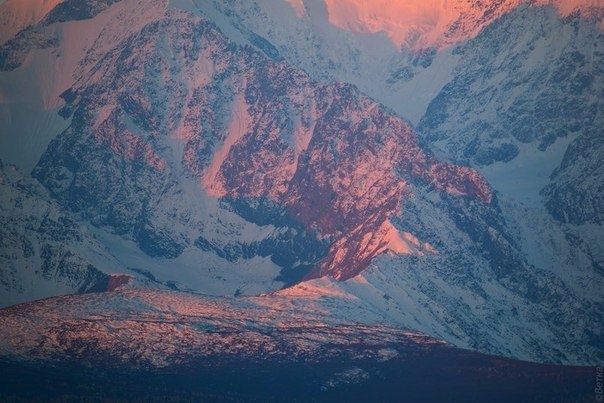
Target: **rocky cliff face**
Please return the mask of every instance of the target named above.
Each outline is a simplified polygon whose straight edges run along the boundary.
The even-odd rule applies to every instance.
[[[471,169],[442,163],[421,148],[408,124],[348,84],[317,84],[304,73],[283,62],[274,61],[248,47],[238,47],[223,36],[209,20],[170,10],[162,18],[141,28],[92,67],[93,77],[83,77],[80,83],[63,95],[69,102],[63,111],[73,111],[72,125],[54,140],[33,173],[63,205],[94,224],[133,238],[147,255],[169,258],[177,257],[194,241],[187,232],[195,229],[195,224],[182,219],[177,226],[171,218],[186,215],[171,204],[181,191],[188,201],[191,197],[178,181],[183,175],[198,183],[210,197],[219,197],[242,203],[271,202],[310,232],[330,243],[326,258],[312,271],[311,277],[327,275],[344,280],[361,272],[398,235],[387,219],[401,213],[401,205],[411,190],[409,182],[426,183],[441,191],[475,198],[489,204],[491,190],[483,178]]]
[[[550,181],[541,191],[546,207],[553,217],[562,222],[578,225],[591,224],[602,226],[604,219],[604,202],[602,198],[604,182],[602,171],[602,155],[604,155],[604,135],[596,129],[580,135],[570,144],[561,163],[551,174]]]
[[[457,68],[455,79],[448,83],[432,102],[418,128],[428,142],[441,148],[451,160],[482,166],[513,161],[517,156],[535,148],[544,154],[551,146],[550,155],[560,154],[551,147],[557,142],[569,144],[556,169],[546,173],[551,179],[533,185],[545,188],[542,193],[548,210],[559,220],[575,224],[602,223],[601,178],[599,167],[602,153],[602,126],[604,122],[602,99],[604,63],[603,33],[593,21],[601,20],[601,14],[574,13],[563,20],[556,17],[556,11],[548,6],[514,11],[492,24],[473,40],[455,50],[463,61]],[[560,157],[549,157],[553,162]]]
[[[107,272],[120,270],[120,265],[110,254],[92,235],[88,230],[66,213],[54,202],[49,200],[46,192],[34,181],[20,173],[15,166],[0,163],[0,260],[2,269],[0,273],[0,285],[2,305],[13,304],[60,294],[81,293],[93,291],[105,291],[110,280],[110,276]]]

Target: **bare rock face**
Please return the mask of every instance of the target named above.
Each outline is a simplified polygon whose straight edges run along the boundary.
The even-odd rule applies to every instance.
[[[545,200],[545,205],[553,216],[559,221],[576,225],[589,224],[604,225],[604,174],[602,170],[602,155],[604,155],[604,135],[596,129],[582,134],[569,146],[560,165],[551,175],[550,182],[541,192]]]
[[[451,161],[462,162],[489,170],[488,166],[516,163],[527,166],[531,161],[519,162],[531,149],[536,156],[550,153],[549,160],[558,162],[549,169],[538,167],[550,179],[536,182],[547,210],[559,221],[577,225],[602,223],[604,207],[602,199],[602,171],[601,167],[604,117],[602,90],[604,86],[604,34],[600,26],[604,9],[596,5],[572,12],[564,18],[557,18],[554,7],[540,7],[514,10],[486,28],[474,39],[454,50],[462,59],[455,76],[432,101],[418,127],[421,136],[444,151]],[[569,144],[559,157],[555,148],[561,144]],[[531,175],[531,169],[524,169],[524,175]]]
[[[180,213],[164,205],[167,197],[178,197],[180,175],[196,181],[210,197],[238,200],[266,200],[282,207],[293,220],[333,246],[308,277],[329,275],[343,281],[361,272],[375,256],[385,251],[388,217],[401,214],[404,201],[412,192],[411,183],[422,183],[452,194],[470,196],[489,204],[491,197],[488,183],[472,169],[442,163],[419,146],[415,135],[407,123],[348,84],[319,84],[287,63],[273,60],[249,48],[239,47],[227,40],[209,21],[172,10],[135,33],[88,70],[94,73],[64,95],[71,101],[66,109],[74,110],[71,126],[54,140],[33,173],[63,205],[94,223],[133,238],[147,255],[174,258],[195,240],[173,226],[170,217]]]

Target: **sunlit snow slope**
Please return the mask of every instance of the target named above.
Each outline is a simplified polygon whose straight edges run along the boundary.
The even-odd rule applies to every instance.
[[[325,0],[330,23],[340,28],[356,32],[378,33],[385,32],[394,44],[418,50],[429,48],[441,48],[453,45],[473,37],[483,28],[506,13],[518,7],[527,7],[527,2],[523,0],[510,0],[494,2],[479,2],[464,0],[403,0],[395,1],[381,0],[377,1],[355,0]],[[599,5],[597,0],[542,0],[531,2],[530,6],[554,5],[563,18],[578,9],[583,9]],[[300,6],[296,5],[299,11]]]

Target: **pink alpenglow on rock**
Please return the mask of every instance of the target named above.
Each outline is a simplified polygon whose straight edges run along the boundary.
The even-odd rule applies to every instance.
[[[483,28],[498,18],[518,7],[525,6],[527,2],[523,0],[487,1],[481,2],[462,0],[339,0],[325,0],[329,22],[336,27],[354,32],[386,34],[395,45],[416,50],[431,48],[441,49],[474,37]],[[554,6],[561,16],[566,16],[577,10],[588,9],[602,3],[597,0],[539,0],[531,2],[530,6]],[[296,9],[299,16],[304,16],[300,2],[289,1]]]

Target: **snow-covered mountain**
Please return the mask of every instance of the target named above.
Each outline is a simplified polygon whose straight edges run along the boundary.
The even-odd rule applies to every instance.
[[[465,25],[467,35],[436,37],[452,39],[444,47],[438,41],[420,51],[398,50],[392,47],[393,32],[385,36],[372,32],[380,30],[365,27],[354,13],[343,16],[354,21],[343,32],[330,25],[329,3],[325,8],[314,2],[295,2],[298,12],[295,18],[282,9],[276,19],[274,6],[260,2],[230,5],[236,9],[232,17],[238,25],[267,37],[282,56],[301,66],[319,80],[337,79],[351,82],[418,126],[423,143],[443,159],[473,166],[486,177],[495,190],[503,226],[525,260],[536,268],[559,278],[580,297],[599,294],[602,287],[602,246],[604,237],[598,216],[601,207],[602,166],[598,145],[603,137],[601,119],[603,86],[602,81],[602,5],[597,2],[529,2],[518,7],[512,2],[481,3],[478,7],[493,7],[486,14],[471,7],[441,15],[437,27]],[[360,13],[370,17],[391,13],[397,2],[389,2],[388,7],[375,3],[363,3]],[[402,220],[423,221],[439,214],[424,212],[415,216],[403,213]],[[534,134],[525,139],[514,138],[528,131]],[[449,276],[440,274],[439,281],[450,283]],[[472,239],[482,242],[484,238],[475,234]],[[436,227],[436,220],[430,219],[429,227]],[[408,211],[416,197],[405,205]],[[437,291],[442,297],[443,287],[437,286]],[[446,263],[444,267],[454,267],[459,264]],[[216,5],[227,15],[229,10]],[[456,306],[450,300],[445,306]],[[583,79],[585,86],[576,86]],[[401,7],[410,7],[411,1]]]
[[[28,400],[83,400],[101,396],[109,400],[250,401],[353,401],[370,399],[438,401],[443,399],[509,401],[529,398],[544,401],[555,399],[589,399],[593,394],[593,368],[541,365],[511,360],[458,349],[432,337],[377,323],[373,315],[367,316],[363,302],[342,297],[336,293],[293,292],[255,297],[228,298],[196,296],[182,293],[139,289],[52,298],[0,310],[0,350],[3,375],[0,380],[0,397],[10,399],[16,396]]]
[[[1,241],[9,263],[0,273],[7,284],[0,302],[9,306],[15,289],[42,289],[36,277],[14,274],[43,267],[41,251],[25,257],[20,239],[70,248],[82,276],[46,275],[46,282],[71,285],[55,293],[87,289],[89,272],[129,274],[137,287],[170,288],[223,296],[269,293],[297,293],[311,289],[317,294],[335,292],[337,299],[359,301],[372,320],[438,337],[463,348],[542,362],[593,364],[604,359],[602,317],[604,298],[602,206],[602,56],[602,7],[596,2],[449,2],[430,2],[427,8],[408,7],[409,20],[397,24],[359,2],[263,1],[230,2],[191,0],[67,0],[33,10],[29,4],[10,0],[0,6],[0,16],[13,22],[2,34],[0,53],[0,158],[32,173],[31,186],[44,186],[24,203],[14,208],[18,186],[3,188],[1,220],[11,223]],[[71,247],[58,235],[40,236],[44,214],[39,206],[52,206],[52,220],[82,234]],[[53,295],[55,289],[44,293],[22,292],[33,297]],[[37,224],[20,228],[25,219]]]

